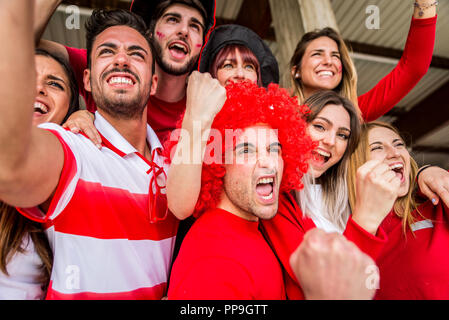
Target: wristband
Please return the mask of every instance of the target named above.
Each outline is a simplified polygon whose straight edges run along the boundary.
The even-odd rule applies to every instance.
[[[433,165],[424,165],[423,167],[419,168],[419,169],[416,175],[415,181],[418,182],[419,174],[420,176],[421,172],[430,167],[435,166]]]

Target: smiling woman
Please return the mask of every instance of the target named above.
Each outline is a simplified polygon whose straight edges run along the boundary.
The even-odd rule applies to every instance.
[[[35,53],[36,73],[37,71],[36,84],[37,94],[34,106],[35,110],[33,124],[36,125],[46,122],[63,123],[71,114],[79,109],[78,88],[76,80],[72,69],[66,61],[58,56],[42,49],[37,49]]]
[[[351,158],[349,179],[350,187],[350,199],[352,210],[358,210],[360,202],[371,202],[369,212],[370,219],[388,236],[388,240],[382,247],[376,261],[380,271],[380,285],[375,297],[377,299],[449,299],[449,223],[447,219],[449,208],[442,202],[434,206],[429,200],[425,201],[414,193],[416,183],[414,178],[417,170],[417,165],[409,153],[403,139],[396,128],[387,123],[373,122],[363,126],[361,142]],[[371,177],[367,182],[364,172],[375,173],[376,178]]]
[[[15,208],[0,201],[0,299],[43,299],[49,282],[53,259],[47,238],[43,230],[42,224],[34,222],[19,214]],[[71,67],[57,55],[38,48],[35,53],[36,73],[36,97],[34,105],[33,125],[37,126],[45,122],[52,122],[60,124],[72,113],[79,109],[77,84]]]

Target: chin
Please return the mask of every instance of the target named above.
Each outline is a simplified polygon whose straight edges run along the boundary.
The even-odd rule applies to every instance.
[[[263,220],[270,220],[277,214],[278,208],[277,202],[276,205],[269,208],[263,208],[259,210],[256,210],[257,212],[252,213],[259,218]]]

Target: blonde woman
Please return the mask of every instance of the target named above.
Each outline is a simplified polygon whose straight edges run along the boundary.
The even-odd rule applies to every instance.
[[[371,216],[372,226],[383,230],[388,238],[376,261],[380,271],[380,287],[376,295],[376,299],[449,299],[449,233],[448,206],[442,202],[434,206],[429,200],[420,203],[414,192],[416,185],[414,177],[417,171],[417,164],[410,155],[403,139],[396,128],[387,123],[373,122],[363,126],[360,143],[351,158],[349,179],[350,185],[350,202],[353,210],[357,210],[357,203],[363,198],[368,199],[364,193],[369,193],[372,205]],[[378,179],[383,175],[388,176],[390,181],[394,180],[398,181],[396,187],[391,189],[385,186],[390,183]],[[364,185],[366,181],[374,182],[374,190],[368,190]],[[391,198],[394,198],[394,205],[387,206],[391,203]],[[383,193],[377,191],[383,189]]]

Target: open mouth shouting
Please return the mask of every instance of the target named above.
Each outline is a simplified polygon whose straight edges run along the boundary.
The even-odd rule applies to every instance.
[[[312,152],[312,158],[316,165],[323,165],[328,162],[332,155],[331,153],[321,149],[317,149],[313,151]]]
[[[177,40],[170,42],[168,46],[170,53],[172,57],[178,60],[181,60],[185,58],[190,52],[189,46],[183,41]]]
[[[401,183],[405,181],[404,172],[404,164],[402,163],[397,162],[389,165],[391,170],[394,171],[397,177],[400,178]]]
[[[260,202],[264,204],[271,204],[275,202],[276,200],[276,187],[275,189],[276,184],[275,182],[276,180],[274,175],[270,175],[272,176],[268,176],[262,177],[257,180],[256,189],[256,193]]]
[[[39,101],[35,101],[34,106],[34,114],[37,115],[46,115],[50,111],[49,107],[45,104]]]

